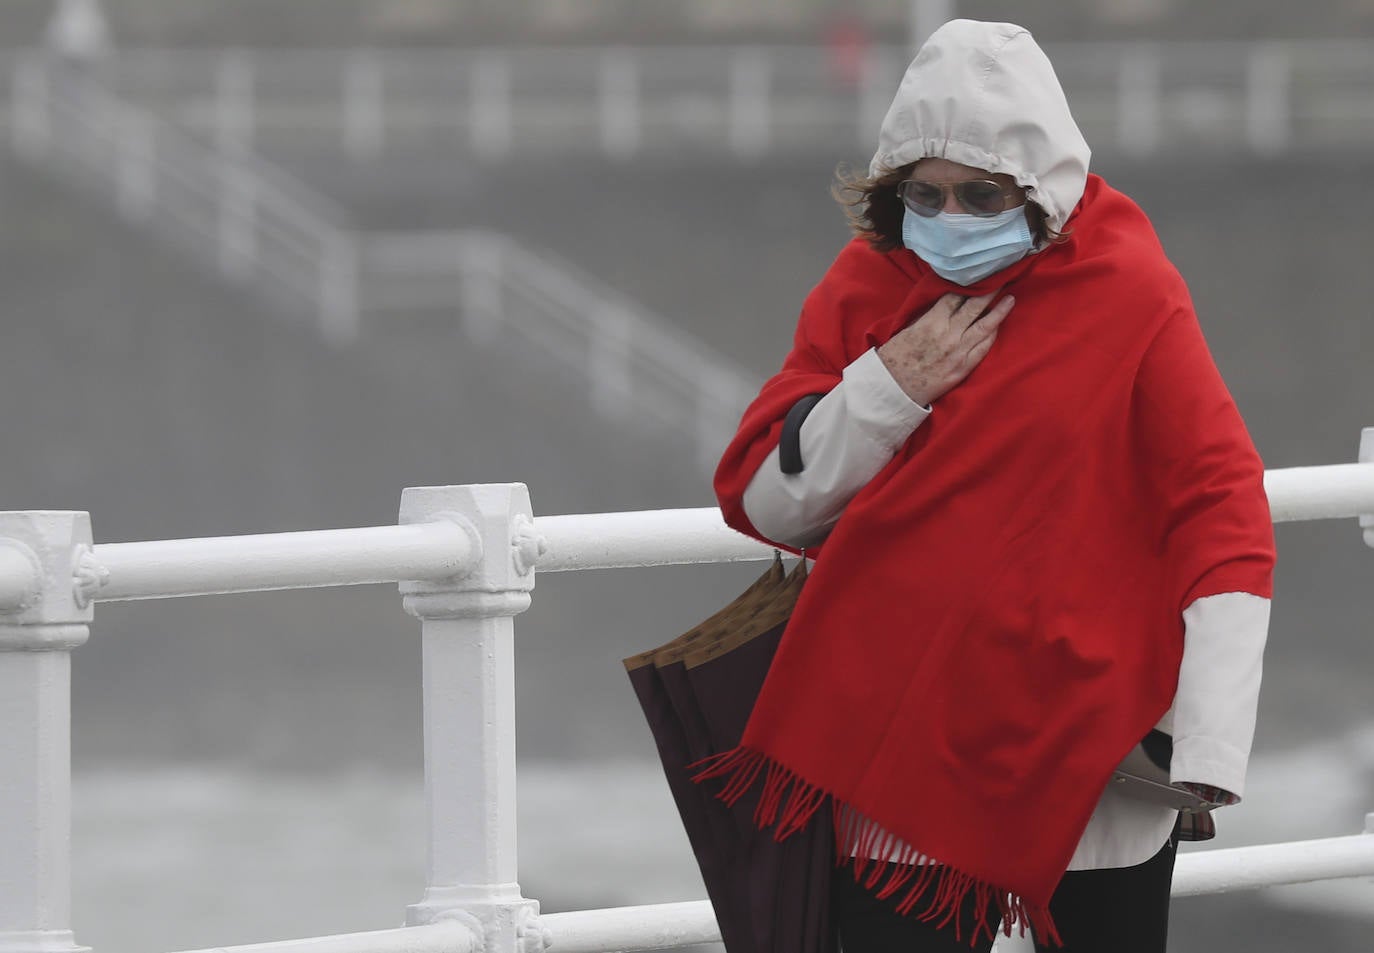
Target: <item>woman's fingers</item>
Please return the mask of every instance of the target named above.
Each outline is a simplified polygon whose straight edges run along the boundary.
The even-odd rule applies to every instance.
[[[996,303],[979,324],[991,324],[994,329],[999,326],[1015,305],[1015,298],[1008,294]]]
[[[934,304],[918,321],[931,316],[936,316],[946,321],[953,321],[967,299],[955,293],[948,293],[937,300]]]
[[[965,366],[965,375],[978,365],[990,350],[996,338],[996,332],[994,331],[975,343],[967,352]]]
[[[976,321],[968,326],[965,330],[965,335],[970,338],[977,339],[982,335],[994,335],[1015,304],[1015,299],[1008,295],[999,301]]]
[[[989,351],[994,343],[1001,324],[1014,305],[1014,299],[1008,296],[997,303],[982,320],[969,329],[968,336],[973,337],[973,342],[967,353],[966,367],[970,370],[978,364]]]
[[[1014,299],[1007,295],[993,304],[995,293],[971,299],[952,294],[944,295],[918,319],[907,326],[878,348],[878,355],[901,388],[918,403],[928,404],[962,381],[990,350],[1001,324],[1014,305]]]
[[[978,321],[994,298],[997,292],[989,294],[965,299],[955,314],[956,321],[960,324],[962,329],[970,327]]]

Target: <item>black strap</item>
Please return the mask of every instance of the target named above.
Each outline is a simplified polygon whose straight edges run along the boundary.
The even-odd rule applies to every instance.
[[[1173,746],[1172,737],[1168,734],[1157,729],[1153,729],[1142,739],[1141,747],[1149,759],[1161,770],[1168,771],[1171,765]]]
[[[784,420],[779,443],[779,464],[782,473],[789,475],[801,473],[804,468],[800,445],[800,430],[804,421],[811,411],[825,394],[811,394],[800,399],[788,412]]]

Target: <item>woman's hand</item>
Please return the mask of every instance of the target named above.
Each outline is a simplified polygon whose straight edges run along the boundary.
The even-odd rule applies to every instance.
[[[926,312],[877,349],[878,355],[903,391],[918,404],[928,405],[960,383],[981,361],[991,347],[1001,323],[1013,306],[1015,300],[1008,295],[988,309],[996,293],[969,299],[955,294],[945,295]]]

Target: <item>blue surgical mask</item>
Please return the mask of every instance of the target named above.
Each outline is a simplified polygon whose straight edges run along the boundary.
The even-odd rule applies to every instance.
[[[1034,248],[1024,206],[1017,206],[988,217],[942,212],[926,218],[905,207],[902,232],[903,243],[942,277],[959,285],[967,286],[1010,265],[1024,257]]]

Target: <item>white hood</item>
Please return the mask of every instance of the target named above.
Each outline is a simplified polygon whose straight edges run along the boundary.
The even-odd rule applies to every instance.
[[[1046,212],[1048,226],[1060,231],[1084,192],[1090,151],[1069,110],[1067,102],[1050,62],[1026,29],[1010,23],[990,23],[961,19],[945,23],[923,45],[905,73],[894,100],[883,121],[870,171],[874,176],[926,157],[940,157],[993,172],[1010,174]]]

